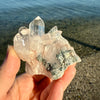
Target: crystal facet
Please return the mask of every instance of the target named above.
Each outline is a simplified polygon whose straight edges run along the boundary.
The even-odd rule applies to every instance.
[[[35,34],[33,35],[38,35],[42,36],[45,32],[44,33],[45,27],[44,22],[39,16],[35,18],[29,25],[30,34],[32,35]]]
[[[55,26],[48,32],[51,34],[55,34],[58,30],[57,26]]]
[[[21,27],[16,35],[15,34],[14,41],[14,48],[16,51],[16,52],[23,61],[26,61],[26,66],[25,68],[26,72],[32,75],[37,75],[41,74],[46,76],[54,80],[58,79],[63,76],[64,72],[68,67],[68,66],[73,64],[74,63],[80,62],[81,60],[77,54],[75,52],[73,48],[74,47],[71,47],[68,41],[61,36],[62,31],[58,30],[57,26],[53,27],[46,35],[44,30],[45,26],[43,21],[38,15],[29,25],[29,29],[25,27]]]
[[[19,28],[18,33],[23,36],[23,35],[27,35],[29,33],[25,30],[28,30],[28,28],[24,26],[23,26]]]

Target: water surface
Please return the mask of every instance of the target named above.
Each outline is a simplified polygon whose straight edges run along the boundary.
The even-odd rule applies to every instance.
[[[99,0],[0,0],[0,34],[4,34],[3,31],[3,30],[7,30],[12,29],[11,27],[15,28],[14,27],[18,25],[20,24],[18,23],[23,23],[27,22],[28,23],[33,20],[36,16],[40,16],[45,20],[54,20],[67,18],[82,17],[86,17],[91,16],[95,17],[96,16],[100,16],[100,4]]]
[[[23,20],[32,18],[33,16],[33,18],[39,15],[40,16],[46,19],[61,19],[66,17],[83,16],[99,16],[100,14],[100,4],[99,0],[68,0],[70,1],[64,0],[23,0],[25,1],[19,0],[0,0],[0,19],[14,20],[16,17],[18,21],[19,20],[23,19]]]

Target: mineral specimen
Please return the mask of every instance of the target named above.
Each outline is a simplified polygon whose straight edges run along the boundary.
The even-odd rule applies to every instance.
[[[73,48],[74,47],[71,47],[67,40],[63,38],[61,34],[63,32],[59,30],[58,31],[57,26],[53,27],[46,35],[45,32],[45,25],[43,20],[38,16],[29,24],[29,30],[28,28],[24,26],[20,28],[19,29],[18,33],[15,35],[14,40],[14,48],[16,52],[23,61],[26,61],[26,66],[25,68],[26,72],[32,75],[41,75],[41,74],[46,76],[54,80],[55,80],[63,76],[64,72],[68,67],[68,66],[73,64],[74,63],[80,62],[81,60],[77,54],[75,52]]]

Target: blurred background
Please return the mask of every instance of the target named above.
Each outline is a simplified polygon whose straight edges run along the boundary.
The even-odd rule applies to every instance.
[[[54,26],[57,25],[59,30],[62,30],[64,38],[66,38],[75,49],[75,50],[82,60],[82,62],[76,65],[77,72],[75,78],[70,85],[67,90],[65,90],[64,96],[63,100],[100,100],[100,91],[99,93],[100,87],[100,0],[0,0],[0,65],[2,64],[4,59],[6,55],[6,51],[8,44],[14,45],[13,44],[13,39],[14,35],[18,32],[19,27],[24,26],[28,27],[29,24],[35,17],[40,16],[44,21],[46,25],[45,29],[46,33]],[[18,74],[18,75],[23,73],[24,71],[24,61],[23,63],[22,61],[20,70]]]

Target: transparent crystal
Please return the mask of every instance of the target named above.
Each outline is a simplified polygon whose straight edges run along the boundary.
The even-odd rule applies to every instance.
[[[47,33],[54,34],[58,31],[58,30],[57,26],[55,26]]]
[[[19,28],[18,33],[23,36],[23,35],[27,35],[29,33],[25,30],[28,30],[28,28],[24,26],[23,26]]]
[[[61,36],[62,31],[58,30],[57,26],[53,27],[47,34],[43,34],[45,33],[44,29],[45,27],[44,22],[38,15],[29,25],[29,29],[24,26],[24,27],[19,28],[19,30],[17,34],[15,35],[14,40],[14,48],[16,51],[16,52],[23,61],[26,61],[26,66],[25,68],[26,72],[32,75],[37,75],[41,74],[46,76],[54,80],[58,79],[63,76],[64,72],[68,67],[68,66],[81,61],[80,57],[76,54],[73,48],[74,47],[71,47],[69,43],[66,39]]]
[[[32,35],[36,35],[43,36],[41,35],[45,34],[45,30],[44,32],[45,28],[45,25],[43,20],[39,17],[39,16],[35,18],[29,25],[30,34]]]

